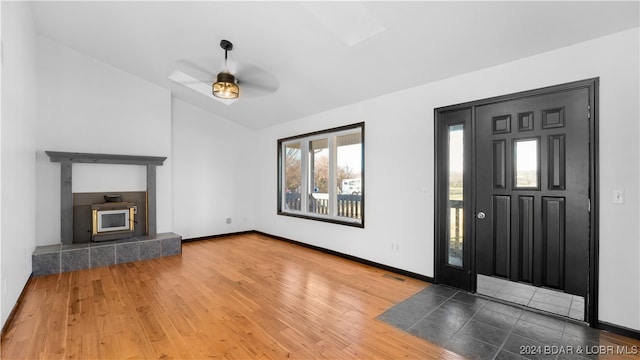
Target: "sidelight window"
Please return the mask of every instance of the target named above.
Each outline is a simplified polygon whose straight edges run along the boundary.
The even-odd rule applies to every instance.
[[[464,137],[464,125],[460,124],[448,126],[448,133],[449,137],[448,146],[448,153],[449,157],[448,166],[449,168],[447,185],[448,189],[448,231],[447,261],[449,265],[458,266],[463,266],[464,223],[463,215],[464,209],[463,187]]]
[[[278,162],[279,166],[278,197],[278,214],[312,219],[362,227],[364,226],[364,122],[342,127],[278,140]]]

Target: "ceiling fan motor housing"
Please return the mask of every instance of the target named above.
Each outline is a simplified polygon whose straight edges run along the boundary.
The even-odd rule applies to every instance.
[[[236,82],[235,76],[227,72],[221,72],[217,74],[217,82],[219,82],[230,83],[235,84]]]

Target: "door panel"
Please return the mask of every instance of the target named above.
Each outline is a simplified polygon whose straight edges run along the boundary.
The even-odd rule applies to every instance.
[[[535,222],[534,221],[534,196],[518,196],[518,253],[519,257],[517,266],[515,270],[520,272],[520,279],[531,284],[533,281],[533,255],[534,233]]]
[[[506,182],[506,176],[507,172],[506,165],[506,141],[503,139],[499,140],[493,140],[493,158],[494,180],[494,188],[499,189],[505,189],[507,185]]]
[[[493,239],[493,247],[494,251],[493,258],[493,263],[494,274],[499,276],[508,277],[510,272],[509,270],[511,257],[510,258],[511,240],[511,224],[510,220],[511,212],[511,198],[507,195],[495,195],[493,198]]]
[[[566,245],[565,230],[565,198],[543,197],[542,201],[543,239],[542,245],[543,249],[543,264],[542,268],[543,274],[543,281],[541,285],[554,288],[564,289],[564,279],[565,261],[564,250]]]
[[[588,284],[589,236],[589,122],[588,117],[589,89],[582,88],[475,106],[475,119],[476,213],[484,212],[487,216],[475,219],[476,263],[477,273],[559,289],[572,294],[586,296]]]

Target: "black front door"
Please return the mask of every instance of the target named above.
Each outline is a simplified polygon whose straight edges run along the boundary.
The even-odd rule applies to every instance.
[[[575,295],[586,296],[588,290],[590,223],[589,172],[589,91],[586,87],[487,104],[475,107],[476,141],[475,161],[476,167],[476,184],[475,229],[477,273],[561,290]]]
[[[435,281],[471,291],[476,291],[476,279],[479,274],[555,289],[585,298],[585,319],[594,325],[597,318],[598,243],[597,222],[597,106],[598,78],[570,83],[435,109],[436,164],[435,225]]]

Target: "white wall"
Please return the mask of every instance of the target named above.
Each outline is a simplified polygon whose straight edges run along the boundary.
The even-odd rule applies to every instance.
[[[165,165],[157,167],[157,232],[172,231],[172,189],[171,178],[173,161],[171,157],[171,95],[169,91],[75,51],[51,40],[37,36],[38,111],[37,154],[37,217],[36,236],[38,245],[60,243],[60,163],[51,163],[44,150],[112,154],[166,156]],[[81,164],[73,166],[73,191],[83,192],[104,191],[138,191],[146,189],[146,169],[141,166],[130,166]]]
[[[165,156],[169,158],[158,170],[158,231],[174,231],[188,238],[253,229],[319,246],[427,276],[434,275],[433,172],[433,108],[593,77],[600,77],[600,164],[601,168],[600,239],[600,320],[640,331],[640,245],[638,241],[640,210],[640,151],[637,139],[640,134],[638,28],[521,60],[410,89],[288,123],[253,132],[177,100],[172,101],[170,92],[35,34],[29,8],[22,3],[2,2],[3,53],[2,78],[2,113],[0,159],[2,202],[0,222],[2,296],[1,303],[3,324],[31,272],[30,254],[35,245],[60,243],[59,198],[59,163],[51,163],[43,150]],[[366,121],[366,227],[362,229],[276,215],[276,139],[362,121]],[[129,192],[140,185],[140,173],[135,169],[126,170],[115,168],[96,170]],[[73,169],[78,181],[73,188],[97,192],[86,181],[95,172],[86,167]],[[625,204],[611,204],[612,190],[625,190]],[[401,173],[404,179],[400,191],[395,173]],[[120,175],[129,175],[130,181],[118,181]],[[185,216],[184,209],[196,210],[192,216]],[[114,141],[113,129],[119,130]],[[392,251],[391,243],[400,244]]]
[[[35,157],[35,140],[36,116],[35,105],[37,93],[35,55],[36,57],[35,30],[31,13],[26,3],[18,2],[2,2],[2,74],[1,151],[1,196],[2,201],[0,221],[2,225],[0,239],[1,268],[0,272],[1,284],[0,304],[1,308],[0,327],[4,325],[31,273],[31,254],[35,247],[35,188],[36,180]]]
[[[256,184],[256,230],[296,240],[428,276],[434,276],[434,151],[433,108],[600,76],[600,293],[599,302],[600,320],[640,331],[640,245],[638,241],[638,221],[640,217],[639,174],[640,153],[638,144],[639,126],[639,29],[636,28],[569,47],[384,96],[259,131],[256,146],[256,173],[262,177]],[[366,227],[362,229],[276,215],[276,139],[351,123],[365,121]],[[611,204],[611,194],[614,189],[625,190],[625,204]],[[399,243],[399,250],[392,250],[391,243]],[[403,181],[399,189],[397,174],[401,174]]]
[[[256,181],[253,169],[253,144],[255,136],[253,131],[174,98],[172,110],[173,126],[173,182],[174,188],[173,209],[174,231],[186,239],[221,234],[253,230],[254,189]],[[231,223],[227,224],[227,218],[231,218]]]

